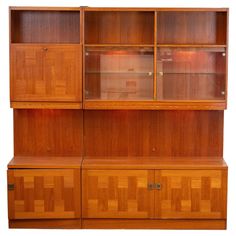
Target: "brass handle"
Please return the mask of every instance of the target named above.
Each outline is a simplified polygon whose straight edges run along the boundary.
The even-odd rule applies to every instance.
[[[48,51],[48,48],[44,47],[46,48],[43,48],[44,51]]]
[[[161,183],[148,183],[147,187],[149,191],[150,190],[160,190],[161,188]]]
[[[161,189],[161,184],[160,183],[156,183],[156,189],[159,190]]]
[[[14,186],[15,188],[14,184],[8,184],[8,191],[10,191],[14,190]]]
[[[154,184],[152,183],[148,183],[147,187],[149,191],[150,190],[154,190],[153,189]]]

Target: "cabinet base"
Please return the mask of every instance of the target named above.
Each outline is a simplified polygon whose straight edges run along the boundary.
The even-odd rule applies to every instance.
[[[226,229],[226,220],[182,220],[178,219],[168,220],[140,220],[136,219],[132,220],[126,219],[84,219],[86,220],[82,220],[82,228],[85,229],[204,229]]]
[[[81,220],[79,219],[74,220],[72,219],[54,220],[49,219],[45,220],[46,219],[35,219],[33,220],[9,220],[9,228],[26,228],[45,229],[80,229],[81,227]]]
[[[226,220],[181,220],[177,219],[169,220],[140,220],[134,219],[136,220],[124,219],[85,219],[81,221],[79,220],[9,220],[9,228],[33,228],[56,229],[81,229],[79,228],[86,229],[200,229],[204,230],[209,229],[226,229]]]

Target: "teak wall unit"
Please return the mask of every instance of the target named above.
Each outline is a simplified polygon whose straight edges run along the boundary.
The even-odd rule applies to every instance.
[[[82,7],[74,8],[10,7],[10,70],[11,106],[14,110],[14,157],[8,166],[8,192],[9,228],[119,228],[186,229],[225,229],[227,217],[227,166],[223,159],[223,132],[224,114],[227,104],[227,63],[228,45],[227,41],[228,9],[216,8],[98,8]]]

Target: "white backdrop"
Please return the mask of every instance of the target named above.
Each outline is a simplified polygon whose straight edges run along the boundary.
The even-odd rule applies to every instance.
[[[232,0],[154,0],[121,0],[117,1],[93,0],[84,0],[82,1],[74,0],[0,0],[0,236],[7,236],[20,235],[29,236],[35,236],[44,234],[53,236],[54,235],[60,236],[64,235],[68,236],[79,235],[102,235],[104,236],[113,234],[113,236],[122,234],[124,236],[135,232],[136,236],[145,234],[154,235],[169,235],[182,236],[191,234],[192,236],[201,234],[202,236],[221,235],[233,235],[236,231],[236,165],[236,74],[236,1]],[[8,229],[7,213],[7,187],[6,174],[7,164],[13,156],[13,126],[12,111],[9,104],[9,39],[8,8],[9,6],[93,6],[141,7],[230,7],[229,28],[229,59],[228,104],[228,109],[225,113],[224,148],[224,157],[229,166],[228,206],[228,229],[225,231],[184,231],[166,230],[132,231],[128,230],[124,231],[118,230],[115,231],[105,230],[25,230],[26,229],[18,230]]]

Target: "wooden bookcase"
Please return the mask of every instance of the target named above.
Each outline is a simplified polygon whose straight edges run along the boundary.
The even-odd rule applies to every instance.
[[[224,111],[227,107],[228,9],[216,8],[101,8],[81,7],[77,8],[19,7],[10,7],[10,72],[11,106],[14,110],[14,157],[8,165],[8,194],[9,228],[139,228],[162,229],[225,229],[227,220],[227,166],[223,158],[223,135]]]

